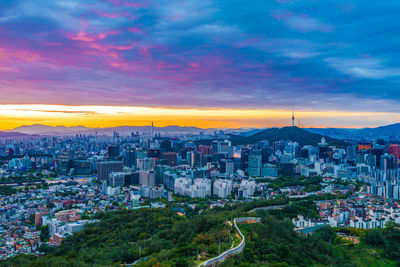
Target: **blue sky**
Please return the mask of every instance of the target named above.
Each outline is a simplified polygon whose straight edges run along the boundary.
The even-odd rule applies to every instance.
[[[34,1],[8,0],[0,2],[0,104],[11,104],[112,105],[162,107],[271,109],[321,111],[399,112],[400,91],[399,41],[398,17],[400,1],[293,1],[287,0],[265,1],[215,1],[211,0],[189,1],[161,0],[157,1],[99,0],[78,1],[74,0]]]

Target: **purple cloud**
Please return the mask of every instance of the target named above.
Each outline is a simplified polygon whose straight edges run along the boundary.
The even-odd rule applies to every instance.
[[[90,0],[83,3],[77,0],[29,1],[15,0],[0,4],[0,91],[0,103],[45,103],[68,104],[136,105],[183,107],[290,108],[294,106],[306,109],[397,111],[400,103],[399,88],[398,46],[395,39],[398,29],[393,26],[397,19],[396,4],[388,9],[385,3],[365,5],[359,0],[343,5],[337,3],[293,1],[256,2],[207,0],[201,1],[166,1]],[[385,9],[386,16],[380,16]]]

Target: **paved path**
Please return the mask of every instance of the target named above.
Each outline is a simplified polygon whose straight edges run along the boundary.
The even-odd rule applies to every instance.
[[[274,206],[269,206],[256,208],[248,212],[253,213],[259,210],[267,210],[280,209],[286,206],[287,205],[278,205]]]
[[[237,225],[237,223],[244,223],[253,222],[257,223],[260,222],[260,218],[252,217],[243,217],[241,218],[235,218],[234,221],[234,226],[240,236],[242,241],[240,243],[237,247],[229,249],[216,257],[210,259],[199,265],[199,267],[204,266],[215,266],[219,263],[223,262],[224,261],[229,257],[231,256],[242,252],[245,246],[245,240],[244,236],[241,232]]]

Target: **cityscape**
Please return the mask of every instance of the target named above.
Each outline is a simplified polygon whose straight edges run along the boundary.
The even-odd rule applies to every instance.
[[[195,213],[244,205],[254,205],[259,210],[258,203],[279,203],[279,210],[303,203],[315,205],[313,213],[301,211],[292,218],[294,232],[310,234],[327,225],[336,229],[363,229],[383,228],[393,223],[400,223],[399,161],[400,157],[400,144],[383,136],[373,140],[342,140],[311,133],[294,125],[294,113],[291,126],[280,128],[267,128],[247,137],[245,131],[239,135],[226,133],[222,130],[207,134],[203,131],[187,134],[176,133],[162,134],[154,130],[154,122],[147,132],[133,132],[126,136],[116,132],[111,135],[90,135],[80,134],[60,136],[42,135],[24,135],[17,138],[2,138],[0,149],[2,165],[1,170],[1,222],[0,257],[5,259],[21,254],[31,254],[41,257],[49,250],[62,245],[64,241],[90,224],[100,223],[99,214],[127,210],[133,212],[142,209],[167,209],[183,217]],[[301,145],[295,141],[280,138],[289,134],[300,140],[309,140],[310,144]],[[281,131],[272,140],[264,139],[273,130]],[[243,145],[241,138],[248,140],[255,135],[254,143]],[[142,259],[139,255],[133,254],[135,261]],[[359,237],[353,236],[352,242],[359,242]]]
[[[0,266],[77,266],[181,267],[332,266],[400,266],[400,74],[396,24],[400,6],[397,2],[271,0],[267,1],[165,0],[13,0],[0,2]]]

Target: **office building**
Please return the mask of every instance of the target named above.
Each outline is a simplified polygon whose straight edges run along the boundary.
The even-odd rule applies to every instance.
[[[259,150],[253,150],[249,153],[248,166],[249,164],[248,173],[251,178],[252,177],[257,177],[261,175],[262,156]]]
[[[103,181],[104,180],[108,181],[109,179],[109,174],[113,172],[122,172],[123,170],[123,165],[122,161],[109,161],[107,162],[99,162],[97,166],[99,168],[97,169],[98,175],[98,179]]]

